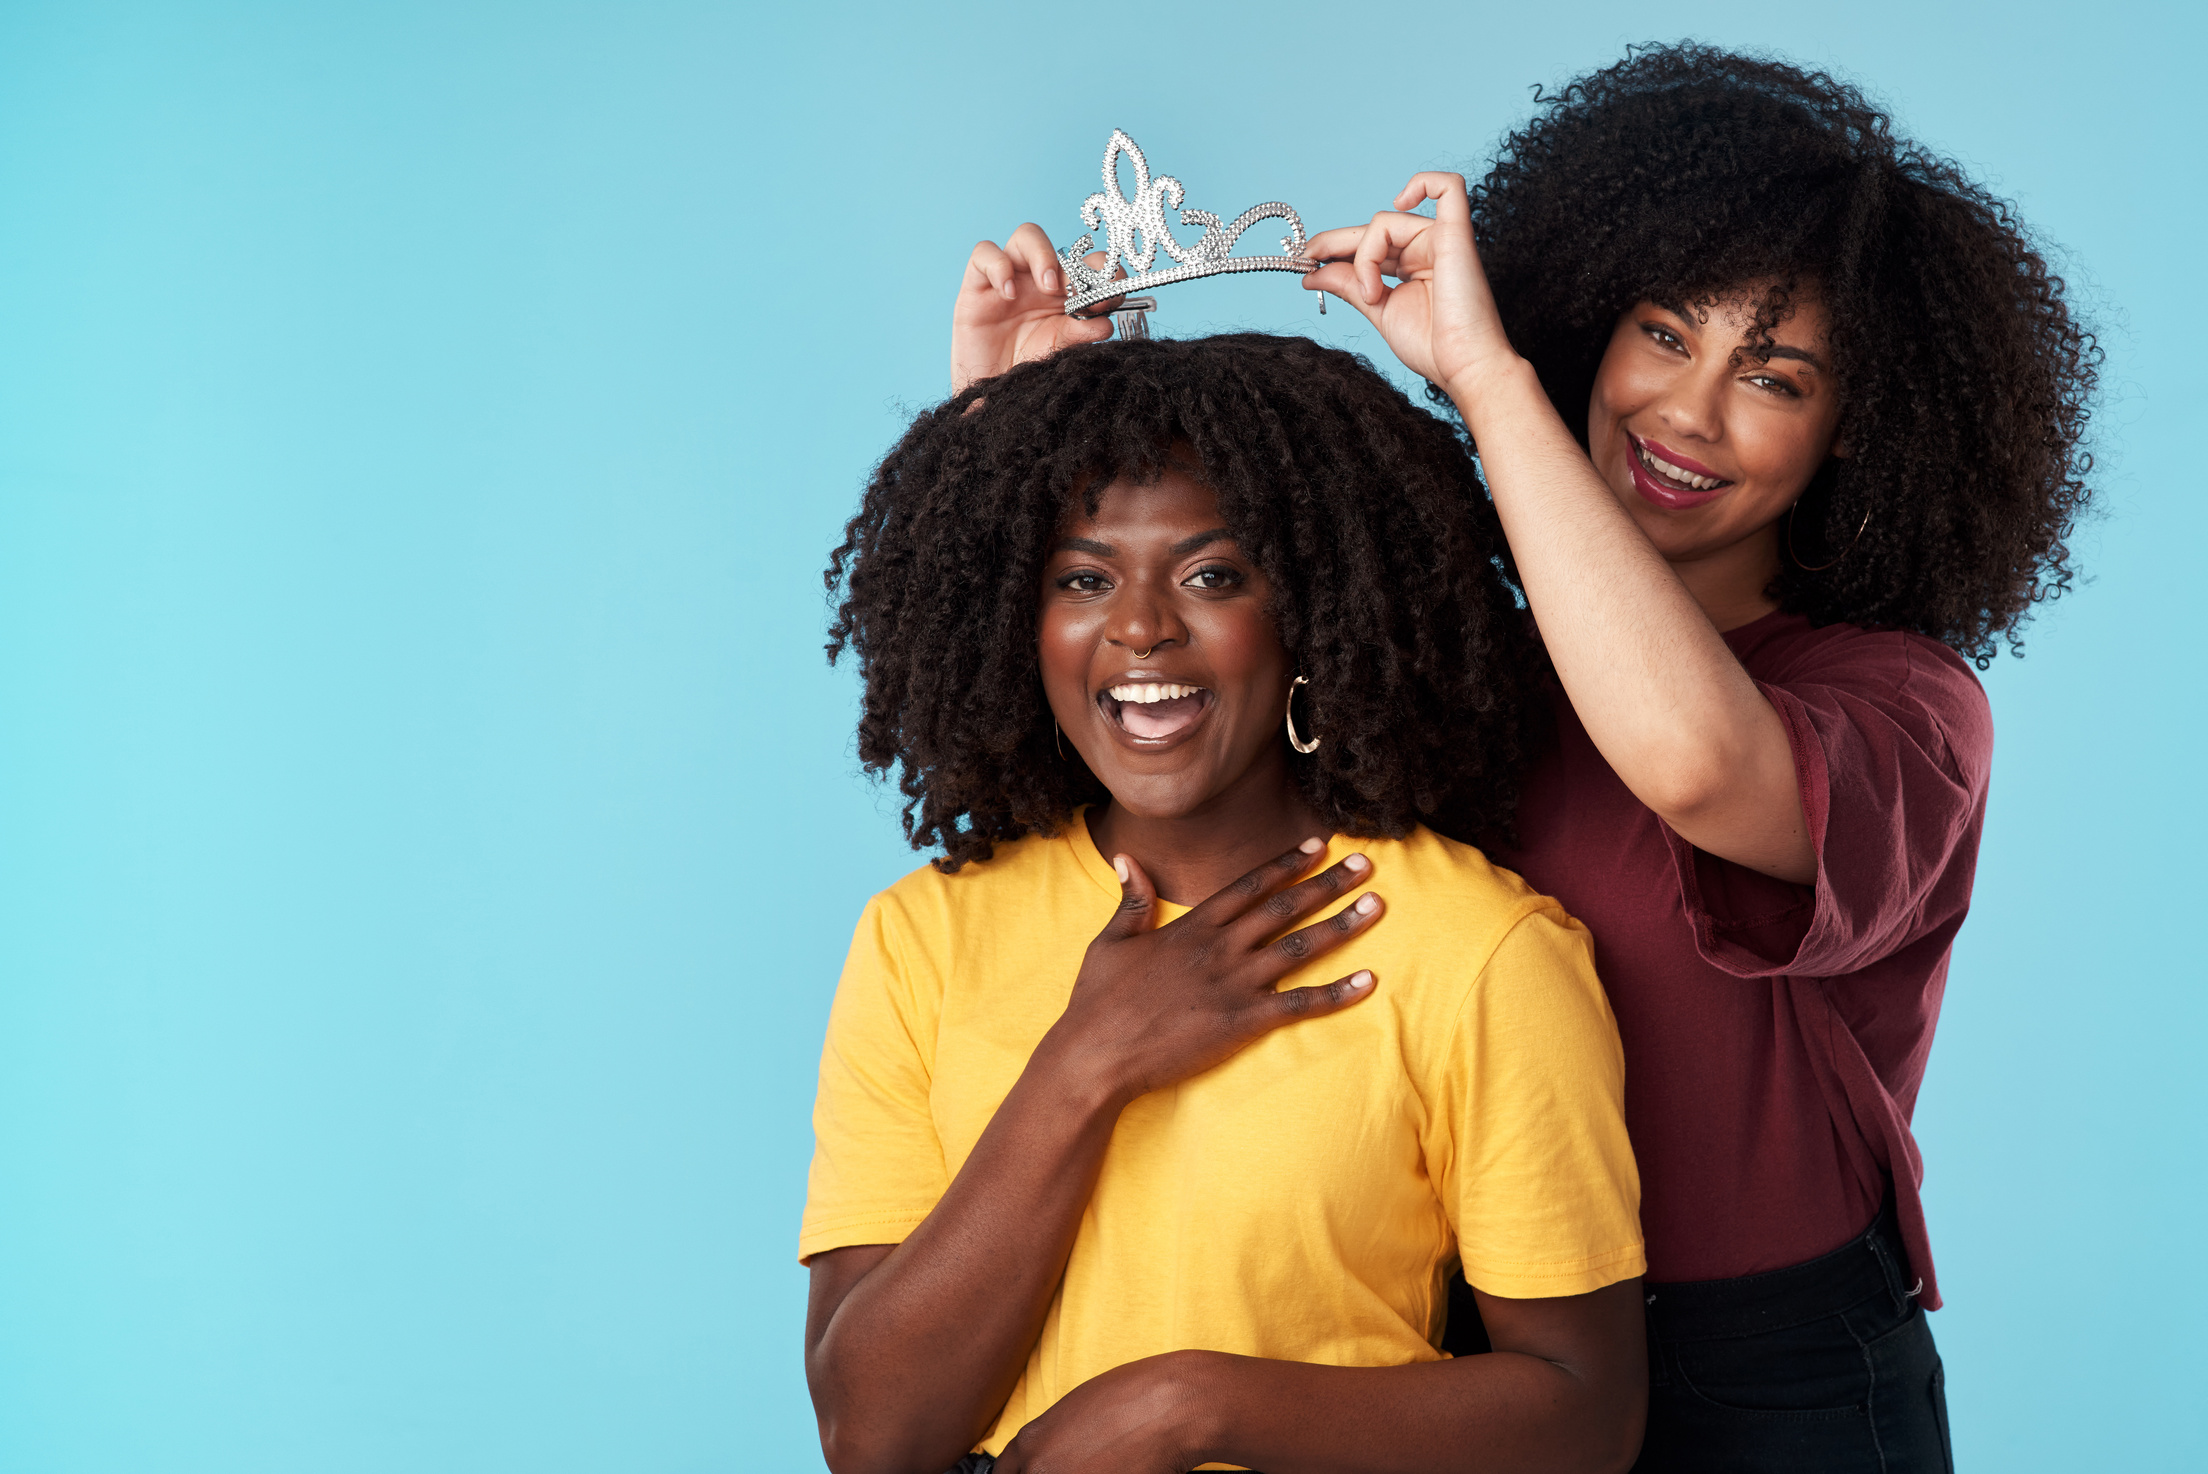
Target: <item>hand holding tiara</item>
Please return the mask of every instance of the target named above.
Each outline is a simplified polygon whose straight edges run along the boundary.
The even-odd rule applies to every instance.
[[[1064,347],[1103,340],[1112,334],[1109,321],[1065,315],[1064,271],[1048,238],[1038,224],[1023,223],[1001,248],[991,241],[979,241],[970,255],[952,313],[951,387],[954,394],[976,381],[997,376],[1022,363],[1044,358]]]
[[[1327,261],[1305,284],[1340,297],[1367,316],[1406,367],[1450,393],[1462,407],[1477,385],[1499,370],[1522,363],[1509,342],[1478,257],[1466,184],[1461,175],[1433,170],[1414,175],[1394,200],[1395,209],[1377,213],[1369,224],[1326,231],[1310,242],[1310,253]],[[1438,206],[1433,217],[1409,212],[1430,199]],[[1382,277],[1395,277],[1399,284],[1389,288]]]

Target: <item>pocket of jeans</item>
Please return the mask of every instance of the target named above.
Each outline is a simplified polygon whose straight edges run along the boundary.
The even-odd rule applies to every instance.
[[[1755,1418],[1806,1421],[1834,1421],[1866,1418],[1871,1382],[1859,1339],[1835,1316],[1803,1326],[1746,1337],[1687,1342],[1677,1346],[1676,1361],[1682,1383],[1697,1399],[1732,1413]]]
[[[1877,1382],[1874,1416],[1882,1442],[1896,1452],[1896,1467],[1929,1473],[1953,1474],[1953,1461],[1944,1394],[1944,1372],[1925,1312],[1913,1306],[1899,1324],[1865,1340],[1864,1351]],[[1876,1323],[1858,1321],[1855,1328],[1867,1336]]]

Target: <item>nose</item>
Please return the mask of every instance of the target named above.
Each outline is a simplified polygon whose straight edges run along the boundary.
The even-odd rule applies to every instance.
[[[1124,648],[1137,659],[1145,658],[1154,650],[1175,644],[1187,644],[1187,630],[1174,608],[1172,599],[1143,579],[1124,587],[1113,602],[1105,633],[1107,643]]]
[[[1677,378],[1669,386],[1663,402],[1658,408],[1658,421],[1670,432],[1680,438],[1712,443],[1720,439],[1723,433],[1722,392],[1731,377],[1731,364],[1721,360],[1695,364],[1692,371]]]

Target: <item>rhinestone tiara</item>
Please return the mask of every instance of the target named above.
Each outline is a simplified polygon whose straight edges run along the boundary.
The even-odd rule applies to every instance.
[[[1253,206],[1227,225],[1209,211],[1181,207],[1185,186],[1171,175],[1151,176],[1143,151],[1123,130],[1113,130],[1102,159],[1103,190],[1088,197],[1080,214],[1091,231],[1057,252],[1068,285],[1065,312],[1085,318],[1094,304],[1119,295],[1211,275],[1255,271],[1312,272],[1320,264],[1303,256],[1306,236],[1302,220],[1289,205],[1275,201]],[[1281,242],[1283,255],[1230,256],[1239,237],[1255,222],[1268,218],[1284,220],[1290,229]],[[1192,246],[1179,243],[1163,217],[1168,204],[1178,209],[1180,224],[1203,227],[1203,234]],[[1086,266],[1083,259],[1095,249],[1092,233],[1100,227],[1106,232],[1106,259],[1100,270]],[[1121,192],[1117,168],[1122,153],[1131,161],[1136,188],[1132,200]],[[1161,249],[1172,264],[1153,270]],[[1126,268],[1127,277],[1113,277],[1117,265]]]

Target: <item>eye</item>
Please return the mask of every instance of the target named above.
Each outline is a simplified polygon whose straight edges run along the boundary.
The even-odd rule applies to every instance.
[[[1670,329],[1659,323],[1650,322],[1641,324],[1643,332],[1661,346],[1670,349],[1685,351],[1683,341]]]
[[[1054,581],[1055,587],[1064,591],[1078,593],[1100,593],[1111,589],[1109,580],[1094,570],[1076,570],[1062,575]]]
[[[1782,378],[1767,374],[1751,374],[1745,381],[1769,391],[1789,397],[1799,397],[1799,391],[1793,384]]]
[[[1245,582],[1245,577],[1240,571],[1230,566],[1213,564],[1198,569],[1184,580],[1184,585],[1210,590],[1222,590],[1238,586]]]

